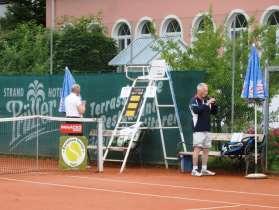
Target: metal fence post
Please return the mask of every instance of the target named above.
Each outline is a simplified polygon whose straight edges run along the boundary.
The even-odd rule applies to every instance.
[[[51,3],[51,22],[50,39],[50,68],[49,72],[51,76],[53,73],[53,43],[54,45],[53,36],[55,35],[53,35],[55,28],[55,5],[56,1],[54,0],[52,0]]]
[[[236,59],[235,61],[236,55],[236,33],[235,29],[236,27],[236,16],[233,23],[233,25],[232,44],[232,83],[231,100],[231,132],[235,131],[234,130],[234,124],[235,104],[235,77]]]
[[[264,116],[264,128],[265,152],[265,170],[268,170],[268,143],[269,125],[269,91],[269,76],[268,61],[266,61],[265,64],[265,73],[264,71],[265,79],[265,87],[267,92],[267,96],[264,102],[264,112],[263,110]]]
[[[103,122],[102,118],[100,118],[97,120],[98,124],[98,131],[97,148],[97,159],[98,157],[97,166],[98,172],[103,172]]]
[[[36,117],[36,167],[38,171],[39,168],[39,117]]]

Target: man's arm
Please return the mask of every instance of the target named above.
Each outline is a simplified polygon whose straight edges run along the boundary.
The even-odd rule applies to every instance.
[[[211,108],[210,113],[214,115],[217,114],[218,110],[218,106],[214,103],[212,105],[211,103]]]
[[[206,104],[199,104],[195,98],[193,98],[190,103],[190,108],[195,114],[199,114],[205,111],[207,111],[211,108]]]
[[[86,110],[85,105],[85,103],[84,103],[79,99],[77,103],[77,109],[79,113],[79,114],[83,115],[85,112],[85,108]]]
[[[85,113],[85,104],[79,104],[77,107],[79,114],[81,114],[81,115]]]
[[[212,99],[209,99],[207,103],[209,104],[210,109],[210,113],[215,115],[216,113],[217,115],[218,110],[218,106],[216,104],[216,99],[214,98],[210,98]]]

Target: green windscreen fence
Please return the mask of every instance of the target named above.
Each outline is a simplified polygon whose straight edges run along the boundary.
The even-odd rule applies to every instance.
[[[60,92],[63,80],[63,75],[55,76],[0,76],[0,93],[1,97],[0,104],[0,118],[4,117],[37,115],[60,116],[65,116],[58,112],[60,97]],[[80,84],[82,98],[87,101],[86,106],[87,110],[84,117],[102,117],[104,121],[104,125],[105,129],[112,130],[116,124],[118,117],[123,105],[123,101],[119,97],[122,86],[132,85],[130,81],[126,78],[124,74],[116,73],[109,73],[107,74],[74,75],[76,81]],[[200,71],[178,71],[172,73],[174,87],[184,134],[186,140],[187,148],[190,149],[192,144],[191,117],[188,106],[189,101],[195,92],[196,85],[204,80],[204,73]],[[36,129],[34,129],[33,123],[14,122],[5,124],[1,122],[0,131],[0,153],[8,152],[7,145],[17,145],[17,143],[22,141],[29,142],[35,141],[35,136]],[[142,141],[141,150],[141,159],[147,163],[162,163],[162,150],[158,130],[148,130]],[[40,122],[39,132],[40,146],[40,155],[49,156],[55,156],[58,152],[58,147],[57,143],[60,135],[58,129],[52,129],[51,122]],[[177,143],[179,136],[177,131],[167,131],[165,140],[168,156],[175,156],[180,147]],[[157,120],[154,102],[150,99],[146,105],[144,115],[144,123],[148,126],[156,126]],[[158,84],[158,100],[160,104],[167,104],[171,103],[171,99],[168,82],[161,80]],[[166,109],[161,111],[161,117],[163,125],[168,126],[172,126],[176,125],[174,110],[170,109]],[[25,147],[25,152],[28,153],[28,146]]]

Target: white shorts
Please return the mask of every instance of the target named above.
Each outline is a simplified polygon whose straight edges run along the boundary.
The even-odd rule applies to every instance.
[[[194,132],[193,135],[193,146],[196,147],[207,148],[211,148],[212,144],[212,141],[210,137],[209,132]]]

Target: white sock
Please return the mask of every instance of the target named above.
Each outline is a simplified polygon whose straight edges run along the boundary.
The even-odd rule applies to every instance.
[[[202,170],[207,170],[207,165],[202,165]]]
[[[193,166],[193,171],[196,170],[198,170],[198,166]]]

